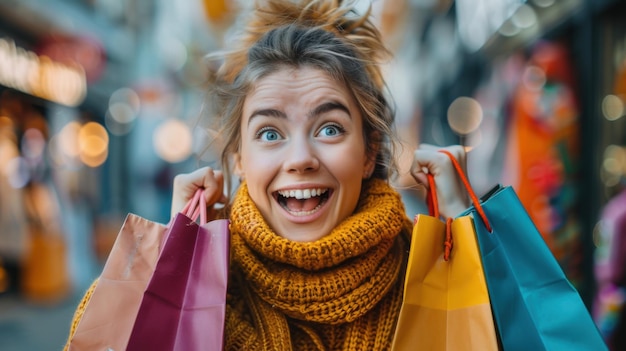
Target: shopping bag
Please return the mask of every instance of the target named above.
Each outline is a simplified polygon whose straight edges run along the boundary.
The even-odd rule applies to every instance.
[[[183,351],[222,350],[229,257],[229,238],[228,220],[224,219],[206,222],[206,204],[201,204],[200,226],[192,218],[179,214],[176,219],[176,224],[181,223],[180,230],[175,227],[167,238],[151,279],[144,293],[126,350],[178,350]],[[199,199],[205,199],[202,194]]]
[[[569,281],[524,208],[512,187],[498,187],[479,201],[455,158],[448,151],[441,151],[449,156],[472,198],[473,206],[460,216],[471,215],[473,218],[491,303],[502,347],[507,351],[524,350],[542,351],[540,350],[595,351],[608,350],[578,292]]]
[[[498,349],[497,338],[487,289],[471,217],[465,216],[454,219],[448,218],[445,223],[439,217],[435,186],[433,177],[428,175],[430,186],[428,192],[430,215],[418,214],[415,219],[410,248],[404,290],[404,297],[391,350],[452,350],[456,351],[475,350],[486,351]]]
[[[142,298],[156,264],[162,240],[165,236],[168,228],[161,224],[147,220],[134,214],[128,214],[112,247],[101,274],[98,279],[94,290],[74,333],[70,338],[68,349],[72,351],[113,350],[125,350]]]

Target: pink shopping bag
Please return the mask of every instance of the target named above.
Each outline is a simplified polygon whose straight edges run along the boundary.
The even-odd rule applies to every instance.
[[[78,324],[66,347],[69,351],[112,350],[124,350],[126,346],[146,288],[152,275],[158,259],[162,241],[167,235],[168,227],[158,223],[150,221],[133,214],[129,214],[120,230],[91,296],[86,303],[86,307]]]
[[[187,351],[202,350],[222,350],[228,272],[230,239],[227,219],[206,222],[206,206],[203,202],[204,196],[199,192],[195,198],[199,198],[198,207],[194,210],[188,208],[187,215],[181,213],[177,215],[158,261],[153,275],[145,291],[128,343],[127,350],[183,350]],[[200,225],[194,222],[200,211]]]

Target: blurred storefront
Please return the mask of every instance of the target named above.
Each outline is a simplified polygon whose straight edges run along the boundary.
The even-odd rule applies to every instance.
[[[193,2],[102,0],[98,1],[36,0],[0,0],[0,345],[3,350],[60,349],[68,330],[72,312],[85,289],[97,277],[126,214],[130,212],[164,224],[169,218],[172,177],[176,174],[213,162],[215,158],[204,149],[212,136],[197,124],[202,109],[204,68],[203,56],[219,46],[232,19],[230,5],[222,1]]]
[[[217,1],[182,4],[166,1],[126,1],[0,0],[0,191],[0,298],[6,293],[35,302],[57,302],[82,292],[98,274],[126,214],[130,212],[161,222],[168,222],[172,179],[175,174],[213,161],[211,154],[201,153],[209,135],[196,127],[202,106],[203,55],[219,46],[230,19],[225,3]]]
[[[79,52],[81,48],[87,55],[91,52],[89,48],[84,48],[79,38],[65,37],[65,45],[75,45],[75,51],[58,50],[54,47],[61,43],[37,27],[41,22],[35,21],[22,22],[13,15],[3,21],[0,34],[0,130],[2,134],[0,191],[0,256],[4,273],[2,291],[18,291],[26,297],[39,301],[57,301],[67,296],[72,288],[68,260],[68,233],[63,222],[66,214],[71,216],[71,211],[61,211],[61,205],[67,194],[65,187],[75,184],[59,174],[67,154],[64,149],[68,139],[57,134],[61,120],[74,120],[87,111],[82,107],[87,95],[88,75],[95,72],[86,70],[84,66],[54,52]],[[12,11],[3,7],[2,12],[6,17]],[[80,257],[88,266],[90,257]],[[94,189],[98,188],[98,184],[91,184]]]

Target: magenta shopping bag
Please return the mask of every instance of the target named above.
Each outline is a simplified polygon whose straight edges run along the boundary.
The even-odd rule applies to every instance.
[[[173,221],[170,234],[165,243],[152,277],[144,294],[126,350],[179,350],[183,351],[222,350],[229,257],[229,237],[228,219],[216,220],[206,223],[206,205],[202,202],[203,196],[200,192],[196,194],[198,208],[186,208],[186,214],[179,213]],[[193,219],[201,212],[199,225]]]

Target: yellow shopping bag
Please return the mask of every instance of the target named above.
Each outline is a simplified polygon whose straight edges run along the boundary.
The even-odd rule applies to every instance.
[[[439,217],[435,186],[433,177],[429,175],[430,187],[429,191],[431,215],[417,214],[413,230],[405,282],[403,303],[396,328],[392,349],[396,351],[411,350],[450,350],[459,351],[478,350],[483,351],[498,350],[498,343],[485,279],[475,233],[472,217],[466,216],[442,221]]]

